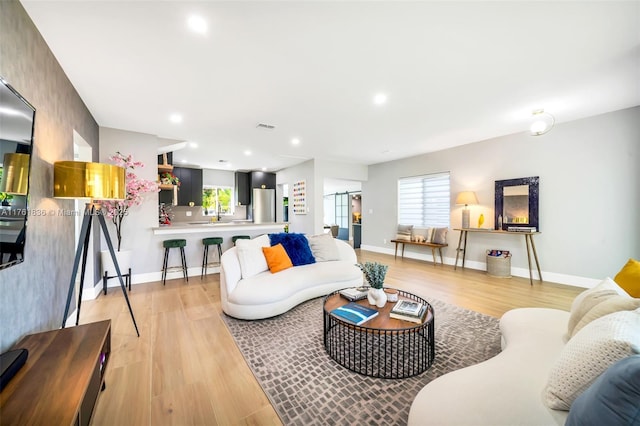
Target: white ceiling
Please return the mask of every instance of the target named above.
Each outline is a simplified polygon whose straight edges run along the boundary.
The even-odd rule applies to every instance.
[[[361,164],[373,164],[527,130],[532,109],[543,108],[563,122],[640,104],[640,1],[568,2],[450,2],[332,2],[94,1],[21,1],[99,125],[156,135],[162,138],[198,143],[176,152],[173,160],[207,168],[226,168],[219,160],[228,160],[232,169],[277,170],[313,158]],[[189,32],[185,21],[196,13],[209,23],[205,36]],[[372,104],[374,94],[384,91],[389,100],[382,106]],[[185,118],[181,124],[169,123],[168,116],[177,112]],[[274,130],[255,128],[259,122],[274,125]],[[293,137],[300,139],[298,147],[289,143]]]

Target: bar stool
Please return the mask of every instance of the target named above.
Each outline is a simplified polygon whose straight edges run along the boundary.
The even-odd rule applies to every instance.
[[[222,251],[221,246],[223,242],[223,237],[209,237],[202,239],[202,243],[204,247],[202,266],[201,273],[201,280],[207,272],[207,268],[209,265],[208,261],[209,245],[216,245],[218,250],[219,258],[220,262]]]
[[[251,239],[251,237],[247,235],[237,235],[232,237],[232,241],[234,245],[238,239]]]
[[[183,271],[183,275],[187,282],[188,282],[187,266],[184,248],[186,245],[186,239],[171,239],[169,240],[163,240],[163,247],[165,248],[164,257],[162,276],[163,285],[167,284],[166,283],[166,279],[168,264],[169,250],[172,248],[180,248],[181,260],[182,265],[180,269]]]

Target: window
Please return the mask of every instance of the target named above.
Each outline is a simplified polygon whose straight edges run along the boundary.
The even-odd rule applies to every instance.
[[[233,201],[232,196],[233,192],[232,188],[226,187],[205,186],[203,189],[203,199],[202,204],[205,214],[214,214],[229,215],[233,214],[232,208],[233,206]]]
[[[423,227],[449,227],[450,223],[450,179],[449,172],[439,173],[398,179],[398,223]]]

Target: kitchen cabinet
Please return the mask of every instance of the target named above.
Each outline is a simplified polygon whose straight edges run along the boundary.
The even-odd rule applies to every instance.
[[[242,172],[235,172],[235,197],[237,205],[249,205],[251,202],[251,192],[250,177],[250,173]]]
[[[202,206],[202,194],[203,180],[202,169],[195,169],[179,167],[174,167],[173,172],[180,180],[180,184],[178,192],[178,206],[189,206],[189,202],[193,202],[195,206]]]
[[[273,173],[264,172],[260,171],[252,171],[251,174],[251,189],[256,188],[262,188],[264,184],[264,189],[276,189],[276,175]]]

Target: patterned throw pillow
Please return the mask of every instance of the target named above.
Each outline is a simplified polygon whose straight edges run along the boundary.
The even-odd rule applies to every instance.
[[[397,230],[396,240],[405,241],[411,241],[411,237],[413,226],[414,225],[398,225]]]
[[[550,370],[548,382],[543,392],[544,401],[549,408],[563,410],[569,410],[572,404],[609,366],[626,357],[640,353],[640,309],[632,311],[623,311],[610,314],[593,321],[580,330],[565,346],[555,364]]]

